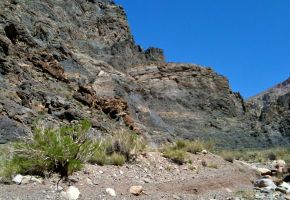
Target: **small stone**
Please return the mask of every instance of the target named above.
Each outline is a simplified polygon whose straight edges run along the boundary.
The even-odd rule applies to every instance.
[[[121,169],[119,172],[122,176],[124,173]]]
[[[95,180],[92,181],[94,185],[98,185],[99,183]]]
[[[21,183],[22,184],[27,184],[31,182],[33,181],[31,181],[32,177],[33,176],[23,176]]]
[[[101,174],[105,173],[104,172],[100,170],[99,173]]]
[[[206,150],[202,150],[201,153],[204,154],[208,154],[208,151]]]
[[[93,185],[93,181],[89,178],[87,178],[86,181],[88,185]]]
[[[70,186],[66,192],[61,192],[61,194],[65,199],[72,200],[76,200],[78,199],[80,195],[80,191],[74,186]]]
[[[130,190],[130,193],[137,196],[141,194],[143,191],[143,187],[141,186],[131,186],[129,192]]]
[[[32,182],[36,183],[43,184],[44,181],[43,178],[37,178],[33,176],[32,175],[31,180]]]
[[[271,175],[271,170],[270,170],[266,168],[258,168],[257,170],[262,176],[265,175]]]
[[[150,179],[146,178],[143,178],[144,183],[150,183],[151,182]]]
[[[271,179],[267,179],[264,178],[257,180],[254,184],[255,187],[263,188],[266,187],[270,189],[274,189],[272,190],[276,189],[277,186],[275,184]]]
[[[232,193],[232,190],[228,188],[225,188],[226,191],[230,193]]]
[[[115,190],[111,188],[107,188],[106,191],[106,193],[110,195],[110,196],[114,196],[115,198],[116,194]]]
[[[20,184],[21,184],[23,177],[23,176],[19,174],[15,176],[12,180],[13,182],[19,185]]]
[[[172,199],[181,200],[182,198],[176,195],[171,196],[174,198]]]

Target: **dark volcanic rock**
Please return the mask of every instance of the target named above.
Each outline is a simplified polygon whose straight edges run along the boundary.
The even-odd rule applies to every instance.
[[[72,1],[62,0],[32,0],[28,1],[20,0],[1,0],[0,5],[0,120],[0,139],[2,143],[15,139],[17,135],[24,135],[35,121],[40,120],[47,126],[55,126],[62,123],[67,123],[84,118],[90,119],[93,124],[93,132],[98,135],[104,132],[112,133],[117,128],[126,126],[144,136],[153,143],[173,140],[179,137],[192,139],[199,138],[216,140],[218,145],[226,147],[243,147],[264,146],[270,144],[278,144],[281,138],[276,138],[277,134],[283,135],[289,135],[289,116],[284,110],[289,110],[289,96],[285,93],[275,100],[274,106],[264,106],[272,103],[272,96],[263,95],[263,106],[259,103],[251,104],[246,104],[240,94],[231,91],[227,79],[211,70],[197,65],[169,63],[165,62],[163,51],[157,48],[151,48],[144,50],[135,43],[127,22],[126,15],[122,7],[117,5],[112,0],[76,0]],[[269,122],[274,119],[279,121],[272,126]],[[283,118],[276,113],[285,113]],[[264,130],[276,130],[268,132]]]
[[[22,127],[13,120],[12,120],[5,116],[0,116],[0,144],[4,144],[8,142],[16,139],[20,137],[22,137],[26,135],[24,128]]]

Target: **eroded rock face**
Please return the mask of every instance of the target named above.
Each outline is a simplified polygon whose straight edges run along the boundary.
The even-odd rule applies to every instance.
[[[135,43],[127,22],[126,15],[122,7],[109,0],[96,0],[92,1],[82,0],[69,1],[63,0],[48,0],[44,1],[36,0],[27,1],[21,0],[1,0],[0,5],[0,142],[4,143],[14,139],[16,135],[24,135],[29,132],[33,122],[40,119],[44,121],[47,126],[70,122],[84,118],[91,119],[93,126],[92,134],[99,135],[105,132],[110,133],[122,126],[131,129],[144,136],[153,144],[174,140],[178,137],[193,139],[198,137],[215,140],[219,146],[234,147],[251,146],[256,145],[263,146],[272,142],[272,133],[260,136],[261,125],[257,118],[263,111],[249,108],[239,93],[231,91],[227,79],[208,68],[187,64],[166,63],[162,50],[157,48],[151,48],[144,50]],[[287,118],[283,118],[277,131],[287,135],[289,128]],[[280,97],[277,105],[287,106],[288,96]]]
[[[276,136],[276,139],[280,139],[283,141],[289,141],[290,135],[290,78],[289,78],[283,82],[264,92],[256,96],[251,98],[247,103],[250,112],[255,115],[258,120],[259,127],[261,132],[267,135],[271,134]],[[276,142],[273,139],[272,142]]]

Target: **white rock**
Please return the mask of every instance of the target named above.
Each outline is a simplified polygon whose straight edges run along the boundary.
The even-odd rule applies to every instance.
[[[257,180],[254,185],[256,187],[262,188],[266,188],[267,186],[267,189],[271,189],[272,190],[276,189],[277,186],[275,184],[271,179],[262,178],[262,179]]]
[[[31,177],[31,181],[36,183],[43,184],[44,181],[43,178],[37,178],[33,176]]]
[[[143,191],[143,187],[141,186],[131,186],[129,192],[130,190],[130,193],[137,196],[141,194]]]
[[[100,170],[99,173],[101,174],[105,173],[104,172]]]
[[[110,195],[111,196],[116,196],[116,193],[114,189],[110,188],[106,188],[106,193]]]
[[[17,184],[21,184],[23,177],[23,176],[19,174],[15,176],[12,180],[13,182]]]
[[[282,192],[286,194],[289,194],[290,192],[290,185],[287,183],[285,182],[283,182],[275,189]]]
[[[271,170],[270,170],[266,168],[257,168],[257,171],[262,175],[268,174],[271,173]]]
[[[32,177],[33,176],[23,176],[21,183],[22,184],[27,184],[31,182],[33,181],[31,181]]]
[[[80,195],[80,191],[74,186],[70,186],[66,192],[62,191],[64,192],[61,192],[61,194],[65,199],[72,200],[76,200],[78,199]]]
[[[206,150],[202,150],[201,153],[204,154],[208,154],[208,151]]]
[[[119,172],[122,176],[124,173],[121,169]]]
[[[89,178],[87,178],[86,181],[88,185],[93,185],[93,181]]]
[[[285,167],[286,163],[284,160],[275,160],[274,162],[273,160],[273,164],[272,162],[273,166],[275,166],[276,168]]]

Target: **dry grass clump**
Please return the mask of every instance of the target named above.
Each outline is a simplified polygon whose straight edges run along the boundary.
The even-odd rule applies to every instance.
[[[207,142],[200,140],[199,139],[191,141],[189,140],[185,140],[179,139],[174,143],[170,143],[165,145],[161,147],[161,151],[163,154],[163,156],[169,159],[178,164],[184,164],[186,161],[186,152],[195,154],[200,152],[205,149],[208,150],[212,150],[214,146],[214,142],[211,141]]]
[[[280,159],[284,160],[289,163],[290,159],[290,148],[285,148],[279,147],[279,148],[259,149],[252,149],[232,150],[227,150],[217,151],[216,153],[224,158],[229,161],[234,159],[238,160],[242,160],[250,162],[263,162]]]
[[[99,165],[104,165],[108,164],[117,165],[122,165],[126,162],[133,161],[139,153],[142,153],[146,147],[146,141],[141,137],[135,133],[131,131],[125,130],[120,130],[112,136],[104,137],[96,141],[97,147],[90,160],[91,163],[95,163]]]
[[[185,163],[186,161],[186,153],[185,151],[176,149],[177,150],[172,149],[168,149],[164,151],[163,154],[164,157],[169,159],[173,161],[173,162],[181,165]]]

